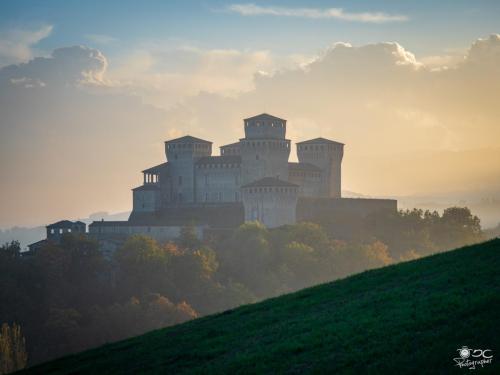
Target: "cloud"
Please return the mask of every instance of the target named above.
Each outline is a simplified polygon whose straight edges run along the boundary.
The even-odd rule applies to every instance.
[[[316,19],[337,19],[346,21],[350,21],[370,23],[376,23],[399,22],[407,21],[408,17],[404,15],[392,15],[382,12],[366,12],[354,13],[346,12],[341,8],[328,8],[324,9],[316,8],[291,8],[285,7],[263,6],[250,3],[246,4],[233,4],[227,7],[228,11],[245,16],[255,16],[262,15],[288,17]]]
[[[15,63],[28,61],[34,56],[33,47],[40,41],[48,37],[51,33],[53,29],[53,25],[44,25],[37,29],[33,30],[14,29],[4,32],[0,32],[0,66]]]
[[[396,195],[465,189],[500,188],[500,134],[497,95],[500,90],[500,36],[493,35],[474,42],[457,63],[447,69],[429,67],[398,43],[377,43],[359,46],[338,42],[314,58],[277,56],[268,51],[245,51],[197,48],[190,46],[142,46],[112,65],[99,50],[81,46],[60,48],[51,55],[0,69],[0,174],[4,177],[0,197],[0,226],[15,222],[37,224],[65,217],[80,217],[99,210],[124,211],[130,208],[130,188],[141,183],[139,171],[164,160],[162,141],[185,133],[215,141],[215,147],[243,137],[242,119],[261,112],[268,112],[288,119],[287,136],[295,141],[321,136],[346,143],[343,170],[343,188],[371,195]]]
[[[172,122],[203,134],[205,129],[209,129],[209,137],[219,145],[242,137],[241,119],[260,112],[269,112],[288,119],[288,136],[296,141],[321,136],[347,143],[344,164],[345,189],[376,195],[403,194],[436,190],[476,188],[482,184],[489,187],[494,179],[500,182],[500,169],[492,156],[500,157],[500,129],[497,124],[500,113],[496,93],[500,91],[500,57],[498,53],[500,39],[494,35],[475,42],[454,67],[442,70],[429,68],[398,43],[377,43],[357,47],[344,43],[337,43],[303,68],[279,70],[273,74],[255,76],[255,88],[235,97],[223,97],[214,93],[204,93],[188,99],[168,112]],[[444,152],[457,157],[448,171],[439,156]],[[464,157],[475,153],[479,155],[489,155],[480,166],[472,167],[481,157],[473,157],[474,162],[464,162]],[[387,167],[392,159],[402,161],[396,170]],[[420,173],[435,166],[439,172]],[[367,166],[374,173],[366,173]],[[420,171],[412,175],[411,170]]]
[[[500,65],[498,64],[500,60],[500,34],[492,34],[487,38],[483,39],[479,39],[474,42],[468,51],[467,56],[465,63],[469,66],[476,66],[481,68],[486,66],[490,69],[500,71]]]
[[[35,58],[26,63],[7,66],[0,69],[0,175],[9,177],[2,180],[0,199],[0,227],[16,224],[35,225],[49,222],[66,217],[85,217],[88,213],[105,209],[112,211],[125,211],[130,209],[131,188],[141,183],[140,170],[162,159],[162,141],[168,137],[164,112],[150,106],[144,105],[139,97],[114,90],[107,83],[106,71],[107,59],[100,51],[82,46],[58,48],[49,57]]]
[[[0,69],[0,84],[4,84],[28,81],[39,81],[47,85],[55,86],[79,84],[87,85],[104,84],[104,77],[108,64],[107,60],[103,54],[98,50],[82,46],[75,46],[56,49],[49,57],[37,57],[25,63],[15,64],[4,67]]]
[[[288,63],[295,65],[299,59],[296,55],[287,62],[272,55],[268,50],[205,49],[188,45],[170,46],[159,43],[138,47],[130,53],[122,57],[118,63],[109,70],[108,77],[121,90],[132,91],[143,97],[145,101],[162,108],[168,108],[183,98],[204,92],[215,93],[227,96],[233,96],[254,89],[254,75],[260,71],[272,72],[279,66]]]

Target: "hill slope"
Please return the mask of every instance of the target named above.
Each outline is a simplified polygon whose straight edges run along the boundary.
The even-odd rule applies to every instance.
[[[406,263],[366,272],[338,281],[189,322],[64,358],[32,368],[27,372],[50,374],[84,373],[93,374],[133,372],[178,374],[183,373],[299,373],[304,372],[327,373],[358,373],[375,372],[394,373],[469,372],[455,366],[453,358],[457,357],[457,349],[465,345],[470,348],[493,349],[493,363],[475,371],[500,374],[500,239],[476,245]]]

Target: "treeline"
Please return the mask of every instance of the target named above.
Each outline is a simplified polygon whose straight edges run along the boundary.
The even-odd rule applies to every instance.
[[[199,241],[192,226],[184,228],[178,241],[161,244],[145,236],[132,236],[109,258],[104,257],[96,242],[86,237],[64,236],[60,244],[48,244],[31,257],[22,256],[18,243],[14,242],[0,247],[0,323],[19,324],[25,337],[29,363],[35,363],[109,342],[140,334],[150,330],[182,322],[193,318],[342,277],[368,269],[415,258],[482,240],[480,221],[465,208],[449,208],[442,215],[414,210],[383,217],[373,216],[357,222],[357,240],[341,241],[333,237],[328,224],[302,223],[270,230],[257,223],[247,223],[229,233]]]

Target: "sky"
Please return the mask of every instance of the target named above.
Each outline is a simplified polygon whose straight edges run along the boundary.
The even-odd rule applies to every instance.
[[[84,217],[96,211],[120,212],[131,209],[131,189],[142,182],[140,171],[164,161],[163,141],[185,134],[212,140],[216,147],[243,137],[242,119],[264,111],[288,119],[288,136],[293,142],[321,136],[346,143],[343,167],[343,189],[372,196],[398,196],[464,194],[500,198],[500,105],[500,2],[496,1],[205,1],[4,1],[0,2],[0,228],[18,225],[41,225],[61,219]]]

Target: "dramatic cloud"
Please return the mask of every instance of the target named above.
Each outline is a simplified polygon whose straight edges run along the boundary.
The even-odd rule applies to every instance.
[[[16,29],[5,32],[0,32],[0,66],[15,63],[27,61],[33,57],[33,46],[37,44],[41,40],[49,36],[53,30],[53,26],[49,25],[45,25],[35,30],[26,30]]]
[[[130,209],[130,189],[141,182],[139,171],[164,160],[163,141],[186,133],[214,141],[216,147],[243,137],[242,119],[257,113],[268,112],[288,119],[287,136],[295,141],[322,136],[347,143],[342,173],[344,189],[371,195],[396,195],[464,190],[500,189],[500,138],[498,94],[500,90],[500,35],[478,40],[451,64],[428,66],[398,43],[381,43],[359,46],[337,43],[316,58],[276,56],[267,51],[209,50],[189,47],[138,49],[112,65],[99,50],[82,47],[59,48],[50,56],[0,69],[0,151],[2,183],[0,226],[14,223],[37,224],[65,217],[79,217],[98,210],[123,211]]]
[[[297,141],[320,135],[347,143],[344,164],[344,187],[350,190],[379,195],[408,194],[442,190],[480,189],[493,186],[500,188],[500,166],[494,159],[500,160],[500,128],[498,124],[500,113],[496,93],[500,91],[500,59],[497,53],[500,43],[497,34],[485,39],[476,41],[459,62],[449,69],[430,69],[416,59],[414,55],[396,43],[381,43],[357,47],[339,42],[303,69],[285,70],[272,75],[256,75],[255,89],[234,98],[227,98],[212,94],[203,94],[188,100],[169,113],[174,122],[205,135],[203,129],[210,128],[211,138],[223,144],[242,136],[241,118],[264,111],[289,119],[288,136]]]
[[[317,19],[338,19],[346,21],[351,21],[373,23],[400,22],[408,20],[408,17],[403,15],[392,15],[381,12],[368,12],[354,13],[346,12],[340,8],[329,8],[325,9],[311,8],[295,8],[268,6],[260,6],[251,4],[234,4],[227,7],[229,11],[245,16],[251,16],[266,15],[271,16],[294,17]]]

